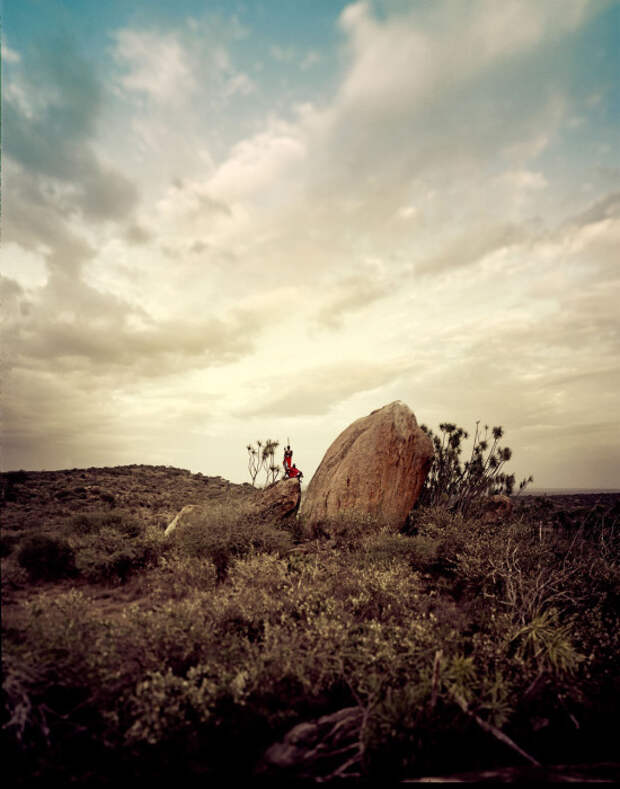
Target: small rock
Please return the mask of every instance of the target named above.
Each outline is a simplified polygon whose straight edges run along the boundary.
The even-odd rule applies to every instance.
[[[300,723],[288,732],[282,741],[274,744],[266,751],[259,765],[257,773],[275,778],[285,775],[293,779],[312,779],[320,781],[338,777],[357,777],[359,773],[359,764],[361,757],[360,737],[363,713],[359,707],[348,707],[313,721]]]
[[[503,521],[511,515],[513,511],[513,502],[508,496],[501,494],[497,494],[487,498],[483,504],[483,509],[482,522],[488,524],[499,523]]]

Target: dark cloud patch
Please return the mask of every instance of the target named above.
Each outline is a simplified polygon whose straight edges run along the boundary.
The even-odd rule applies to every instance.
[[[98,221],[124,219],[138,202],[138,190],[136,185],[119,172],[112,169],[101,167],[94,158],[88,164],[85,171],[80,179],[80,187],[78,199],[80,207],[86,217]]]
[[[142,245],[147,243],[152,240],[153,235],[141,225],[134,223],[129,226],[124,233],[124,237],[127,242],[133,246]]]
[[[33,370],[15,369],[5,378],[2,415],[2,435],[3,443],[2,464],[4,468],[67,468],[97,464],[99,457],[104,462],[119,451],[119,436],[127,436],[127,427],[124,432],[119,424],[123,416],[110,392],[101,388],[100,382],[93,381],[91,386],[86,385],[82,376],[74,370],[66,370],[63,375],[56,375],[47,370]]]
[[[375,302],[388,295],[388,290],[383,283],[372,280],[370,276],[352,276],[343,280],[330,290],[331,298],[319,311],[316,316],[316,323],[326,329],[335,330],[341,327],[346,316],[352,313],[358,312]]]
[[[66,216],[76,211],[94,220],[119,219],[125,217],[138,200],[137,187],[121,173],[101,164],[90,147],[103,97],[103,86],[92,65],[78,52],[72,38],[44,42],[25,53],[17,71],[31,108],[11,99],[10,93],[4,103],[4,138],[6,154],[21,165],[24,170],[47,180],[45,201],[56,200],[58,211]]]
[[[226,216],[232,216],[232,212],[229,206],[222,201],[216,200],[208,195],[204,194],[198,194],[198,200],[201,212],[204,212],[212,214],[220,214]]]
[[[84,263],[91,259],[95,253],[91,246],[69,229],[64,219],[62,201],[56,197],[54,190],[35,174],[9,164],[5,177],[5,186],[11,196],[3,201],[2,229],[4,242],[13,242],[24,249],[41,253],[45,255],[48,267],[51,272],[64,272],[72,277],[77,278]]]
[[[8,303],[12,302],[23,293],[23,288],[15,281],[0,274],[0,303],[5,310]]]
[[[271,415],[276,413],[282,416],[292,416],[323,415],[339,403],[355,394],[372,390],[390,383],[411,370],[411,365],[399,360],[375,363],[347,361],[340,364],[312,368],[296,376],[293,380],[289,378],[282,380],[280,387],[273,381],[272,391],[285,391],[284,395],[278,396],[255,408],[245,410],[239,416]]]
[[[10,198],[4,197],[2,208],[2,219],[3,241],[14,242],[26,249],[33,250],[42,245],[55,246],[67,233],[62,224],[62,208],[59,203],[60,198],[52,186],[44,184],[43,180],[33,173],[26,170],[9,159],[5,159],[3,168],[4,194],[10,194]]]
[[[528,238],[527,232],[522,228],[509,224],[505,224],[491,227],[480,228],[474,232],[464,234],[450,242],[441,252],[428,260],[416,266],[416,273],[423,275],[438,275],[446,272],[471,266],[475,264],[485,256],[499,249],[521,243]]]
[[[233,321],[208,320],[197,323],[170,322],[136,330],[127,326],[115,329],[107,322],[84,324],[70,318],[60,319],[48,324],[45,336],[29,331],[25,333],[23,351],[30,359],[40,361],[67,360],[96,374],[105,371],[113,372],[117,368],[130,368],[138,375],[159,376],[213,364],[222,364],[237,360],[251,351],[254,346],[243,325]]]
[[[40,290],[27,315],[14,311],[8,328],[13,366],[23,369],[38,370],[49,369],[50,364],[58,373],[69,370],[81,371],[99,379],[109,377],[111,383],[119,376],[124,380],[159,377],[204,367],[231,363],[253,352],[256,339],[269,317],[257,311],[235,309],[220,317],[209,317],[201,320],[173,319],[156,321],[142,309],[112,295],[97,291],[76,278],[58,273],[51,275],[46,286]],[[11,294],[15,299],[20,294],[12,287]]]
[[[177,190],[183,193],[195,201],[195,205],[194,212],[204,217],[213,216],[218,216],[232,217],[232,211],[229,205],[222,200],[216,198],[204,191],[201,186],[190,180],[176,177],[172,182],[172,186]]]
[[[583,212],[573,217],[569,222],[571,224],[583,226],[600,222],[610,218],[620,218],[620,192],[615,192],[607,195],[596,202]]]
[[[552,282],[539,290],[533,288],[531,294],[536,298],[548,299],[552,298],[558,302],[558,311],[545,317],[544,321],[529,323],[504,332],[507,347],[527,347],[535,339],[535,347],[546,348],[548,353],[555,349],[563,354],[569,351],[589,354],[588,360],[608,354],[620,354],[620,322],[618,318],[618,302],[620,295],[617,274],[617,254],[614,279],[603,276],[591,278],[589,282],[582,282],[581,287],[563,292],[558,290],[557,283]],[[538,346],[543,337],[545,346]],[[609,272],[613,269],[610,258]]]

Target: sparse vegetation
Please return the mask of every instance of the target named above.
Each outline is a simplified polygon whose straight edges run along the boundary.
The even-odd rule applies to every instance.
[[[413,534],[395,533],[378,522],[342,519],[330,540],[304,538],[302,528],[253,524],[238,501],[214,507],[209,522],[185,523],[171,539],[162,536],[166,518],[147,516],[147,508],[101,509],[101,494],[84,483],[93,507],[57,515],[57,498],[37,494],[50,503],[34,519],[28,479],[15,486],[16,501],[6,504],[12,549],[3,557],[3,732],[5,758],[15,786],[54,781],[106,786],[118,780],[250,780],[266,748],[296,724],[348,706],[360,706],[362,724],[355,736],[350,772],[364,779],[386,780],[528,762],[521,754],[541,763],[608,761],[614,759],[617,682],[620,505],[611,497],[567,514],[548,500],[524,499],[511,518],[490,528],[475,517],[436,506],[419,509]],[[39,556],[25,568],[45,566],[41,558],[61,555],[51,543],[73,551],[74,575],[26,574],[20,556]],[[167,478],[172,490],[184,476],[162,474],[151,495],[161,496]],[[123,475],[115,474],[115,497],[123,502]],[[119,572],[120,552],[126,557],[128,572]]]
[[[248,455],[248,469],[253,486],[258,476],[262,471],[265,475],[265,486],[269,485],[276,481],[280,473],[280,467],[275,461],[275,451],[279,445],[279,442],[268,438],[265,442],[258,440],[255,445],[249,443],[246,448]]]
[[[482,432],[477,421],[469,460],[461,463],[462,441],[468,438],[468,433],[462,428],[450,423],[440,423],[440,435],[435,434],[425,425],[420,425],[433,442],[434,458],[419,501],[420,506],[447,506],[453,511],[468,514],[483,496],[498,494],[513,495],[516,480],[514,474],[508,474],[503,471],[505,464],[512,458],[512,450],[508,447],[503,447],[498,443],[504,434],[502,426],[493,427],[490,434],[488,424]],[[530,476],[519,483],[519,493],[534,479]]]
[[[57,580],[75,575],[75,557],[73,549],[66,541],[60,538],[41,535],[34,535],[25,540],[18,553],[18,562],[28,573],[31,580],[35,581],[42,580],[52,581]]]

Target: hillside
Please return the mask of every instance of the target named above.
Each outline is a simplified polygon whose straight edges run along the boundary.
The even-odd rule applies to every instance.
[[[154,525],[167,523],[183,505],[205,499],[241,499],[253,490],[251,484],[236,485],[220,477],[210,477],[167,466],[130,465],[126,466],[50,471],[15,471],[2,474],[3,526],[9,530],[26,526],[28,517],[42,518],[51,526],[79,511],[116,507],[139,512],[146,522]]]
[[[105,787],[121,779],[225,780],[390,780],[495,770],[495,780],[618,779],[614,738],[618,691],[618,554],[620,494],[522,498],[508,521],[487,526],[437,509],[416,511],[406,531],[397,535],[370,521],[338,520],[329,539],[313,539],[296,523],[259,525],[246,518],[244,505],[257,495],[254,488],[169,467],[128,466],[45,472],[13,472],[2,475],[3,739],[14,786],[74,780]],[[165,540],[164,527],[184,505],[207,501],[214,503],[206,520]]]

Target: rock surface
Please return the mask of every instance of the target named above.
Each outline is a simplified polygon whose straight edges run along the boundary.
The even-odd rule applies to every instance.
[[[317,527],[340,515],[367,515],[381,519],[393,526],[402,526],[419,495],[432,461],[433,449],[431,440],[418,425],[412,411],[402,401],[395,401],[354,422],[339,435],[329,448],[311,481],[302,501],[301,512],[310,527]]]
[[[282,741],[274,744],[266,751],[256,772],[261,775],[281,778],[285,775],[292,780],[309,779],[324,781],[336,778],[359,778],[361,757],[360,734],[364,712],[358,707],[348,707],[313,721],[300,723],[288,732]]]
[[[253,489],[253,493],[247,493],[241,500],[237,500],[236,504],[241,515],[257,523],[283,523],[290,517],[294,516],[298,508],[300,500],[300,484],[298,479],[291,478],[277,481],[265,489]],[[174,532],[179,525],[188,522],[202,521],[212,507],[220,507],[227,503],[221,499],[208,500],[201,504],[191,504],[184,506],[166,528],[164,535],[168,536]]]
[[[260,491],[256,500],[250,502],[254,517],[263,522],[281,522],[296,513],[300,503],[301,493],[300,482],[298,478],[289,478],[277,481],[264,490]]]

